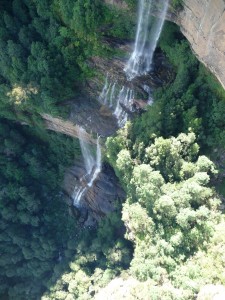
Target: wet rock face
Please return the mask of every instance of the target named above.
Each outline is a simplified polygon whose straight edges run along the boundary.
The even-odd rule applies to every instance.
[[[96,134],[97,133],[105,137],[114,134],[118,127],[117,119],[113,115],[117,110],[117,106],[121,106],[124,112],[131,118],[136,114],[146,109],[149,93],[146,89],[146,86],[150,88],[151,92],[156,88],[163,85],[171,79],[171,68],[167,63],[164,56],[160,53],[156,53],[152,72],[146,75],[135,78],[131,81],[127,81],[126,75],[124,69],[127,59],[119,57],[108,59],[107,58],[93,57],[89,63],[92,68],[96,69],[102,74],[103,78],[97,76],[87,82],[84,89],[86,93],[70,101],[71,112],[69,117],[70,123],[80,125],[89,132]],[[71,212],[79,217],[79,221],[86,226],[93,226],[101,218],[114,210],[116,199],[125,199],[125,193],[121,188],[112,168],[109,165],[105,164],[92,186],[88,188],[88,182],[90,182],[83,161],[79,161],[66,173],[64,186]],[[101,101],[105,77],[110,86],[105,89],[110,89],[110,96],[113,89],[112,87],[115,82],[116,97],[111,97],[118,102],[115,109],[115,102],[111,107],[109,102]],[[113,47],[121,47],[126,53],[132,49],[131,45],[126,42],[113,39]],[[130,99],[132,103],[132,107],[127,106],[118,100],[120,92],[123,94],[123,100],[130,95]],[[73,194],[76,195],[76,200],[73,204]],[[120,91],[124,89],[124,94]],[[74,204],[79,207],[73,207]]]
[[[121,187],[117,178],[112,168],[108,164],[104,164],[101,172],[93,184],[91,188],[87,189],[82,198],[80,203],[79,210],[80,222],[86,226],[90,226],[94,225],[96,221],[99,221],[102,217],[111,212],[115,210],[115,201],[125,199],[125,193]],[[73,167],[68,170],[65,176],[64,185],[64,190],[68,197],[68,203],[74,211],[78,210],[73,206],[73,201],[72,196],[75,188],[87,185],[88,180],[87,176],[85,182],[85,177],[86,171],[84,167],[83,161],[77,161]]]
[[[162,86],[167,83],[172,79],[173,74],[171,66],[168,63],[165,57],[162,53],[156,53],[154,59],[153,67],[151,72],[149,74],[137,77],[130,81],[127,80],[126,75],[124,71],[125,66],[127,62],[127,58],[117,58],[107,59],[100,57],[94,57],[90,60],[89,65],[93,68],[97,69],[103,74],[108,75],[111,81],[119,83],[121,86],[125,86],[129,88],[134,90],[141,97],[146,98],[146,92],[143,87],[145,85],[149,86],[153,92],[157,88]],[[93,98],[97,96],[92,93],[97,91],[98,95],[101,91],[102,87],[102,83],[96,78],[89,81],[89,87],[88,91],[92,94]]]
[[[107,108],[102,106],[97,100],[99,96],[98,90],[96,91],[92,91],[92,96],[82,95],[76,98],[71,104],[71,110],[69,118],[70,121],[84,128],[86,131],[106,137],[114,134],[118,128],[117,120],[113,115]]]
[[[46,114],[42,114],[46,127],[51,130],[75,137],[78,137],[77,130],[77,126],[82,126],[90,135],[86,138],[92,142],[93,142],[93,138],[91,136],[101,135],[103,137],[107,137],[113,135],[119,128],[117,119],[113,114],[113,110],[111,110],[105,105],[100,104],[99,97],[103,88],[107,73],[110,83],[117,82],[117,88],[120,89],[124,86],[134,91],[135,99],[148,100],[148,94],[143,86],[147,86],[151,88],[151,92],[153,92],[155,88],[159,87],[168,82],[172,79],[173,73],[170,67],[162,53],[156,53],[154,61],[153,70],[147,75],[135,78],[131,81],[127,81],[126,75],[124,69],[128,57],[117,57],[109,59],[100,57],[93,57],[89,62],[89,66],[94,69],[99,71],[102,75],[102,77],[95,76],[84,85],[81,88],[82,91],[73,99],[67,101],[67,103],[70,107],[70,114],[68,120],[53,117]],[[132,46],[130,42],[123,40],[113,38],[111,39],[107,38],[105,42],[115,48],[125,51],[127,54],[132,51]],[[130,118],[140,112],[140,108],[131,112],[128,112]]]
[[[164,56],[160,53],[156,53],[155,57],[153,70],[149,74],[135,78],[131,81],[127,81],[124,68],[128,58],[121,57],[107,58],[94,57],[89,61],[90,67],[98,70],[103,76],[97,76],[88,81],[82,88],[82,92],[74,99],[67,101],[71,108],[69,121],[65,121],[58,118],[54,118],[48,115],[43,115],[47,128],[67,134],[75,137],[79,137],[79,129],[77,125],[85,129],[89,134],[85,133],[85,140],[90,143],[96,143],[96,134],[106,137],[114,134],[118,128],[119,113],[117,115],[118,121],[114,115],[120,106],[123,112],[120,114],[126,113],[131,118],[136,114],[146,109],[147,102],[149,99],[149,91],[146,91],[146,86],[153,90],[169,81],[171,76],[171,68],[167,63]],[[77,161],[73,167],[68,170],[65,176],[64,189],[67,195],[67,202],[69,205],[71,214],[75,214],[79,218],[79,222],[86,226],[93,226],[101,218],[114,210],[116,199],[125,199],[125,193],[121,188],[119,182],[112,169],[109,165],[105,164],[91,187],[87,186],[91,178],[88,178],[87,172],[83,161]],[[115,83],[115,95],[113,105],[107,102],[101,101],[101,94],[106,76],[111,84],[110,91],[113,95],[112,90],[113,83]],[[129,42],[114,39],[111,41],[107,39],[107,43],[113,42],[113,47],[121,49],[128,55],[132,48]],[[126,99],[130,95],[131,107],[120,101],[121,98]],[[73,193],[76,199],[79,204],[75,203],[77,207],[74,207]],[[118,97],[121,91],[123,97]]]

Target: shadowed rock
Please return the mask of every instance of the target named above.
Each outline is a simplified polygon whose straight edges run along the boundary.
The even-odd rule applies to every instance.
[[[97,90],[94,95],[90,96],[86,96],[82,95],[76,98],[75,101],[71,102],[71,110],[69,120],[74,123],[82,127],[89,132],[101,135],[102,137],[106,137],[114,134],[118,128],[117,120],[112,114],[112,112],[105,107],[100,104],[97,100],[99,96],[100,92]]]
[[[117,178],[112,168],[108,165],[104,164],[101,172],[93,184],[92,187],[87,189],[83,196],[81,200],[79,209],[81,212],[81,217],[80,222],[87,226],[91,226],[102,217],[111,212],[115,210],[115,201],[125,199],[125,193],[121,187]],[[82,161],[77,161],[72,168],[68,170],[65,176],[64,185],[64,190],[69,198],[69,204],[72,208],[73,202],[72,196],[75,188],[87,185],[88,177],[85,178],[86,171],[84,165]],[[75,210],[77,208],[73,208]]]

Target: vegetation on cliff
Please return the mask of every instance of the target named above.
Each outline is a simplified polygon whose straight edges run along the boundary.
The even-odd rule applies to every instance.
[[[0,157],[1,161],[0,180],[1,184],[0,211],[1,218],[0,227],[1,252],[0,261],[0,299],[37,299],[58,280],[64,272],[70,270],[69,263],[75,260],[77,265],[92,270],[99,266],[103,284],[106,278],[113,278],[112,274],[118,274],[117,267],[121,269],[121,261],[124,256],[124,269],[129,265],[131,250],[125,245],[129,244],[120,233],[122,221],[117,217],[110,217],[97,231],[82,230],[77,224],[76,218],[70,216],[61,187],[65,171],[80,154],[78,141],[55,134],[46,132],[39,114],[43,112],[55,115],[65,116],[65,106],[61,105],[65,101],[77,95],[86,79],[94,74],[87,64],[87,58],[96,55],[111,55],[113,51],[101,41],[104,35],[121,36],[131,32],[128,19],[123,12],[112,11],[100,1],[81,0],[39,1],[15,0],[11,1],[1,1],[0,36],[0,138],[1,142]],[[103,273],[107,268],[110,255],[115,257],[111,265],[112,272]],[[104,248],[99,246],[107,238]],[[107,234],[101,229],[109,227]],[[121,27],[121,20],[128,24]],[[98,263],[93,263],[95,256]],[[82,295],[82,290],[77,293]]]
[[[28,122],[37,118],[40,112],[62,115],[63,107],[58,104],[75,96],[80,91],[80,87],[85,80],[94,73],[87,65],[87,57],[103,54],[110,55],[110,48],[102,42],[102,36],[107,35],[127,35],[131,33],[129,20],[122,11],[112,11],[99,0],[66,0],[53,1],[45,0],[37,1],[19,0],[1,1],[0,24],[0,90],[1,94],[0,109],[0,115],[5,118],[13,120],[22,120]]]

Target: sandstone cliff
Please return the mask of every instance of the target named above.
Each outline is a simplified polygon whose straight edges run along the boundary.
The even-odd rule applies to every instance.
[[[78,126],[74,124],[70,121],[66,121],[61,119],[61,118],[52,117],[51,115],[46,114],[42,114],[42,118],[44,119],[45,125],[47,129],[57,132],[76,138],[79,138],[79,130]],[[86,131],[84,134],[83,132],[83,139],[87,142],[92,144],[96,144],[96,140],[91,137]]]
[[[182,32],[190,43],[193,50],[199,59],[201,61],[213,72],[225,89],[225,0],[185,0],[184,2],[183,9],[171,20],[178,24]]]

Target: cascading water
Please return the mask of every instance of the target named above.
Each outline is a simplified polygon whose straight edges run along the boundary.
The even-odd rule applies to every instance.
[[[100,136],[98,136],[97,141],[96,157],[96,161],[94,170],[89,182],[88,183],[88,187],[91,187],[93,183],[97,177],[98,175],[101,171],[101,151],[100,140]]]
[[[151,0],[139,0],[139,8],[138,23],[135,42],[134,49],[130,58],[125,68],[125,70],[128,80],[131,80],[136,77],[148,73],[151,69],[152,61],[154,52],[163,26],[166,14],[169,0],[159,0],[155,5],[155,1]],[[157,5],[160,11],[158,18],[151,17],[152,9]]]
[[[147,85],[144,84],[143,87],[144,91],[148,94],[148,99],[147,104],[151,106],[153,104],[153,100],[151,88]]]
[[[87,173],[87,174],[91,174],[93,169],[95,165],[95,159],[91,151],[92,150],[90,145],[83,139],[83,135],[84,136],[86,132],[85,131],[82,127],[79,127],[78,133],[81,150],[84,161],[85,166]]]
[[[112,86],[111,92],[110,95],[110,100],[109,107],[112,108],[113,107],[113,103],[115,98],[115,90],[116,84],[115,82]]]
[[[93,154],[91,150],[92,150],[90,145],[86,142],[84,141],[83,137],[85,133],[85,130],[81,127],[79,127],[79,138],[81,150],[84,161],[85,168],[87,173],[83,176],[80,179],[80,187],[75,187],[72,197],[73,199],[73,205],[77,207],[79,207],[83,195],[84,195],[88,188],[92,187],[93,184],[98,175],[101,171],[101,154],[100,137],[97,138],[97,142],[96,155]]]
[[[108,74],[107,74],[105,82],[105,84],[99,97],[99,101],[102,103],[106,105],[107,103],[108,97],[111,87],[111,83],[109,83],[109,81]]]
[[[130,58],[124,70],[129,81],[138,76],[148,73],[151,69],[154,51],[155,51],[157,44],[164,22],[168,6],[169,0],[159,0],[156,5],[153,0],[139,0],[139,6],[138,23],[134,48]],[[117,119],[119,127],[125,126],[128,116],[128,111],[132,111],[133,107],[134,94],[133,90],[127,87],[123,86],[119,89],[116,83],[111,83],[107,73],[105,84],[99,97],[99,101],[110,108]],[[152,94],[150,87],[146,85],[142,87],[148,95],[148,104],[152,105],[153,101]],[[151,16],[152,12],[156,7],[159,12],[159,16],[156,18]]]
[[[108,76],[105,83],[105,84],[101,93],[99,97],[99,101],[103,104],[107,106],[111,109],[113,114],[117,119],[119,127],[120,127],[124,126],[127,120],[128,116],[127,112],[125,111],[132,111],[133,100],[134,98],[134,94],[133,90],[129,88],[124,86],[122,86],[121,90],[116,83],[116,82],[110,84],[109,81]]]
[[[148,73],[151,69],[153,56],[164,22],[169,0],[159,0],[155,5],[153,0],[139,0],[139,10],[138,23],[134,48],[133,52],[125,68],[126,75],[128,80],[129,81],[138,76]],[[117,119],[120,127],[124,126],[128,116],[128,111],[133,111],[134,91],[128,87],[125,86],[119,87],[117,82],[110,82],[108,74],[107,74],[104,86],[99,97],[99,102],[109,107]],[[79,207],[82,197],[85,193],[93,184],[98,175],[101,171],[101,156],[100,137],[97,138],[96,145],[97,143],[96,155],[93,154],[91,147],[83,138],[85,131],[82,127],[79,131],[79,137],[81,149],[84,160],[85,168],[87,173],[80,178],[80,186],[75,188],[72,196],[74,206]],[[148,103],[150,106],[153,102],[151,90],[149,86],[143,85],[143,89],[148,95]],[[151,17],[151,13],[153,9],[153,4],[160,10],[159,17],[155,18]]]
[[[115,115],[118,121],[118,125],[121,127],[125,125],[126,122],[128,117],[128,113],[124,110],[132,111],[133,100],[134,98],[134,93],[132,89],[126,87],[122,87],[122,88],[119,93],[117,100],[117,105],[115,110],[113,114]]]

